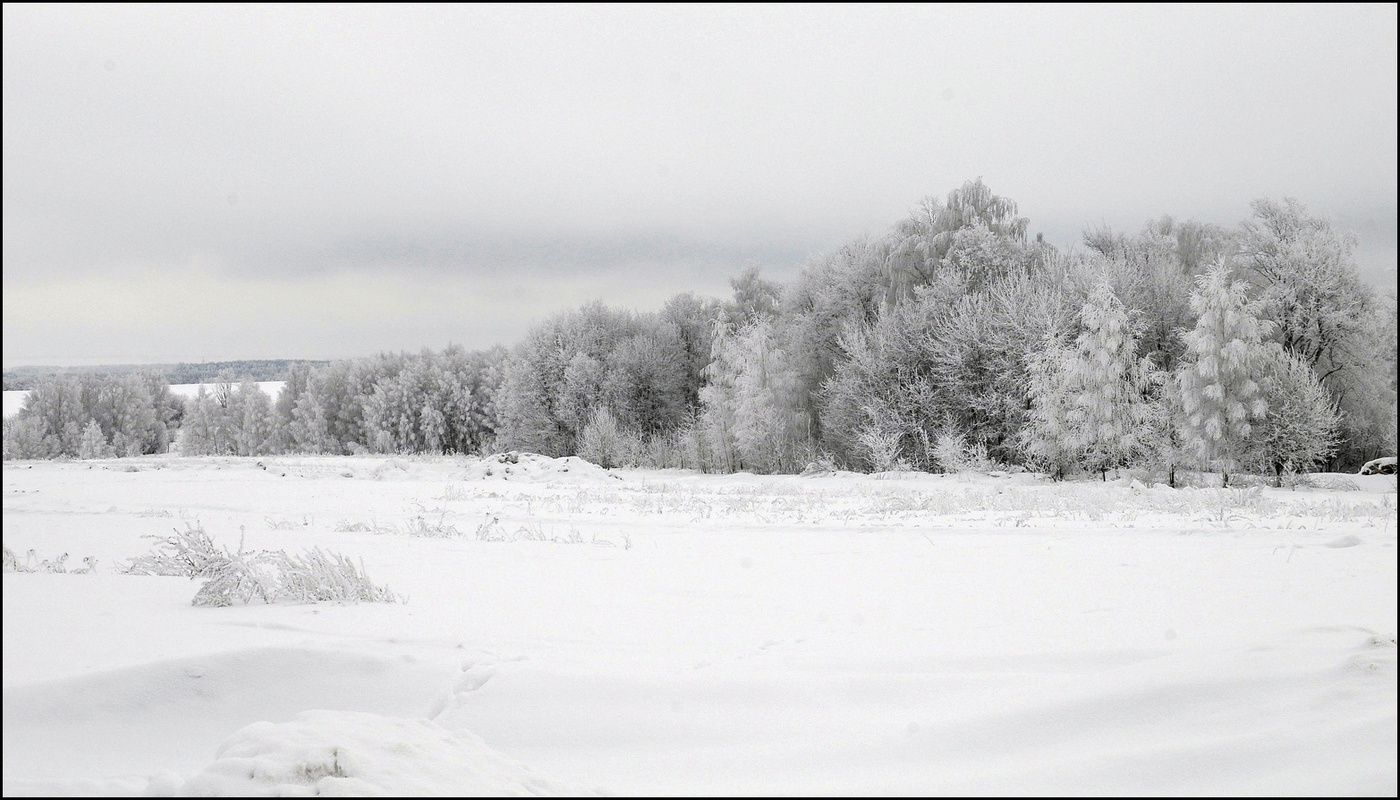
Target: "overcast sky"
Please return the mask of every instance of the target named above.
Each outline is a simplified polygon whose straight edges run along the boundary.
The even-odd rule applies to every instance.
[[[1373,282],[1394,286],[1396,250],[1396,5],[1193,7],[379,7],[64,7],[3,5],[3,365],[354,357],[389,350],[512,344],[545,315],[592,300],[648,311],[679,291],[726,296],[728,279],[749,265],[786,280],[813,256],[860,235],[882,233],[928,195],[940,196],[979,175],[1056,245],[1071,246],[1089,224],[1132,230],[1163,214],[1233,225],[1248,217],[1251,199],[1294,197],[1359,234],[1362,270]]]

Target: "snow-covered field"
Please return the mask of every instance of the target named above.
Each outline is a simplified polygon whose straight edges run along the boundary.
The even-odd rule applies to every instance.
[[[25,399],[28,395],[28,391],[18,390],[7,390],[3,392],[3,418],[8,418],[17,414],[22,407]]]
[[[1396,478],[1320,475],[1321,489],[1165,489],[1118,482],[1050,484],[1032,476],[821,475],[772,477],[602,470],[578,459],[152,458],[4,464],[4,545],[32,564],[68,552],[70,569],[95,556],[94,574],[4,574],[3,788],[5,794],[554,794],[1396,794]],[[362,560],[370,576],[406,598],[402,604],[191,606],[197,585],[186,579],[119,575],[114,567],[196,520],[223,545],[299,552],[314,545]]]

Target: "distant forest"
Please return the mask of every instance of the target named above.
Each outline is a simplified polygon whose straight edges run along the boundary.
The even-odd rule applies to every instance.
[[[170,385],[209,383],[224,381],[236,383],[249,382],[284,381],[289,379],[292,368],[299,365],[318,367],[326,365],[330,361],[272,359],[165,364],[80,366],[76,367],[30,366],[17,367],[3,372],[3,391],[32,390],[41,379],[62,375],[83,375],[116,376],[140,373],[157,373]]]
[[[5,421],[4,458],[98,457],[178,450],[187,455],[534,452],[550,456],[577,455],[605,467],[687,468],[713,472],[1038,470],[1059,477],[1132,469],[1145,478],[1174,484],[1178,468],[1268,475],[1276,482],[1316,469],[1347,470],[1396,451],[1396,294],[1367,285],[1356,273],[1354,236],[1293,200],[1257,200],[1250,218],[1233,227],[1162,217],[1130,232],[1090,226],[1074,249],[1061,250],[1031,234],[1016,205],[977,180],[922,204],[882,235],[859,238],[811,259],[788,284],[766,280],[752,267],[733,277],[729,299],[676,294],[657,312],[636,312],[593,302],[542,319],[511,349],[421,351],[315,364],[285,361],[179,365],[184,371],[99,377],[87,373],[39,379],[18,416]],[[162,382],[217,384],[186,402]],[[279,379],[287,382],[275,399],[251,382]]]

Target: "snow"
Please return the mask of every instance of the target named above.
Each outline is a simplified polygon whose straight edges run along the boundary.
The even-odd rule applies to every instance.
[[[911,473],[711,476],[679,471],[604,470],[581,460],[511,454],[484,459],[399,457],[147,458],[77,462],[6,462],[3,543],[21,559],[97,557],[96,574],[3,574],[4,795],[351,794],[1396,794],[1396,482],[1393,476],[1317,476],[1318,489],[1171,489],[1130,480],[1052,484],[1033,474],[934,476]],[[191,606],[197,584],[185,579],[118,575],[115,564],[151,550],[152,539],[197,522],[226,547],[344,552],[407,601],[402,604]]]
[[[3,417],[7,419],[18,414],[22,407],[25,399],[28,395],[28,391],[22,390],[5,390],[3,393]]]
[[[396,719],[362,712],[317,710],[301,712],[291,723],[259,722],[239,730],[220,745],[216,761],[184,783],[166,777],[164,786],[197,796],[260,796],[321,795],[386,796],[451,794],[461,796],[497,796],[577,794],[577,790],[540,778],[522,765],[492,750],[473,734],[447,730],[429,720]]]

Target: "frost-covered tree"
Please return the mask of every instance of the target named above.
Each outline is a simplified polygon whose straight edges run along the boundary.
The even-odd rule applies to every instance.
[[[1149,359],[1138,360],[1137,337],[1131,328],[1128,314],[1106,282],[1095,289],[1081,311],[1081,320],[1084,330],[1078,338],[1073,358],[1064,362],[1064,377],[1073,396],[1069,419],[1086,467],[1100,471],[1105,478],[1108,469],[1123,466],[1141,453],[1144,446],[1143,433],[1156,413],[1156,408],[1149,395],[1158,379]]]
[[[164,427],[159,418],[155,401],[146,378],[138,373],[118,376],[107,376],[96,380],[84,379],[88,409],[101,427],[105,436],[111,443],[114,454],[119,457],[156,452],[164,449],[166,438]]]
[[[1331,456],[1337,447],[1341,417],[1329,394],[1316,378],[1310,366],[1299,357],[1280,350],[1275,351],[1261,383],[1262,393],[1268,408],[1266,416],[1254,425],[1252,457],[1257,466],[1273,472],[1276,486],[1282,486],[1282,474],[1308,471]]]
[[[737,331],[728,330],[721,319],[715,339],[715,356],[707,372],[709,383],[700,391],[703,408],[701,422],[717,460],[716,467],[724,471],[745,470],[772,472],[796,469],[810,452],[809,428],[796,396],[797,376],[787,361],[786,353],[775,345],[771,321],[760,319]]]
[[[1261,199],[1252,203],[1255,219],[1242,223],[1236,264],[1260,285],[1261,314],[1274,322],[1277,341],[1290,353],[1306,361],[1324,382],[1335,373],[1357,366],[1349,348],[1351,341],[1363,326],[1370,307],[1368,291],[1359,278],[1354,261],[1355,236],[1337,229],[1329,219],[1309,214],[1302,204],[1292,198],[1279,202]]]
[[[297,403],[306,392],[312,371],[311,366],[306,364],[295,364],[290,368],[288,379],[279,391],[273,403],[274,440],[272,447],[277,452],[293,452],[297,449],[292,430]]]
[[[58,457],[57,442],[54,437],[45,433],[42,421],[36,416],[16,416],[3,420],[3,448],[4,459],[44,459]]]
[[[265,391],[255,383],[245,382],[235,390],[236,401],[232,411],[240,416],[236,421],[233,443],[235,454],[242,456],[263,455],[273,451],[275,424],[271,400]]]
[[[43,458],[78,455],[88,423],[96,422],[104,440],[118,457],[162,452],[168,447],[169,437],[166,424],[177,404],[170,400],[169,390],[158,377],[145,374],[104,375],[100,374],[52,376],[40,381],[29,393],[18,415],[23,424],[12,426],[9,450],[13,457]]]
[[[182,452],[187,455],[228,455],[249,456],[272,452],[274,421],[270,398],[257,384],[249,382],[237,385],[222,380],[207,391],[202,385],[189,405],[182,428]]]
[[[1025,426],[1020,430],[1020,440],[1032,462],[1047,470],[1057,480],[1079,461],[1071,415],[1075,394],[1070,391],[1066,365],[1074,359],[1074,351],[1066,345],[1053,332],[1046,335],[1041,349],[1028,356],[1028,395],[1031,405]]]
[[[778,314],[783,290],[779,284],[761,278],[759,266],[750,266],[743,270],[738,277],[731,279],[730,284],[734,294],[731,301],[725,304],[725,309],[732,324],[740,329],[761,320],[771,320]]]
[[[679,342],[680,355],[683,361],[680,379],[683,387],[684,409],[681,418],[686,419],[699,409],[699,391],[704,383],[703,369],[710,364],[714,322],[723,307],[719,300],[711,298],[700,298],[691,293],[681,293],[670,298],[659,313],[658,318],[661,324],[674,326]]]
[[[601,360],[586,352],[580,351],[573,354],[564,369],[562,386],[556,387],[555,392],[558,399],[556,405],[558,420],[566,430],[581,432],[586,425],[593,410],[602,403],[602,386],[605,376],[605,366]]]
[[[614,310],[599,303],[590,303],[579,309],[555,316],[532,328],[525,340],[512,351],[506,364],[500,404],[500,439],[503,446],[557,456],[576,453],[577,441],[593,407],[602,401],[602,386],[610,370],[610,359],[621,343],[633,337],[646,327],[646,321],[631,312]]]
[[[997,281],[981,292],[964,293],[956,276],[944,275],[915,293],[914,301],[881,307],[874,324],[848,326],[842,336],[843,356],[822,388],[821,446],[851,466],[870,466],[872,452],[861,440],[874,441],[898,429],[902,455],[914,469],[939,470],[940,462],[934,451],[937,433],[948,423],[968,439],[969,448],[985,449],[994,461],[1021,461],[1018,434],[1029,410],[1028,359],[1040,347],[1047,332],[1065,328],[1069,315],[1057,286],[1043,275],[1012,275]],[[876,417],[884,430],[868,431]]]
[[[957,277],[968,292],[981,292],[996,281],[1028,270],[1033,261],[1034,251],[1025,243],[1023,235],[1012,238],[993,230],[983,221],[977,220],[972,225],[955,230],[948,238],[947,247],[940,268]]]
[[[708,471],[731,472],[738,470],[740,461],[735,444],[737,377],[743,366],[738,347],[734,342],[735,334],[728,322],[728,313],[724,312],[715,320],[712,341],[712,358],[704,373],[706,381],[699,394],[702,407],[699,423],[709,457],[702,466]]]
[[[684,300],[671,304],[663,315],[616,311],[596,302],[551,318],[533,328],[508,357],[499,399],[499,440],[503,446],[559,456],[577,453],[580,437],[596,409],[605,405],[625,435],[631,438],[655,437],[673,431],[691,418],[699,396],[695,373],[699,366],[697,349],[705,337],[695,330],[708,305]],[[739,292],[745,314],[765,315],[772,304],[765,299],[768,285],[749,272],[750,280],[736,284],[753,292]]]
[[[609,368],[601,383],[603,398],[625,430],[649,436],[665,433],[679,426],[686,418],[698,394],[693,399],[688,390],[688,356],[681,332],[675,324],[645,317],[637,334],[619,343],[609,356]]]
[[[1263,339],[1270,331],[1271,324],[1258,318],[1258,304],[1248,300],[1246,283],[1232,280],[1230,270],[1222,264],[1197,279],[1197,290],[1190,296],[1191,307],[1198,317],[1194,329],[1185,333],[1186,352],[1174,375],[1182,412],[1180,428],[1184,449],[1200,466],[1220,468],[1224,484],[1228,486],[1229,474],[1247,454],[1253,422],[1264,416],[1268,407],[1258,382],[1270,361]]]
[[[501,391],[499,438],[503,447],[550,455],[564,455],[568,449],[567,432],[558,418],[553,389],[562,382],[565,367],[548,331],[535,329],[512,352],[506,363]]]
[[[887,238],[862,238],[849,243],[831,253],[820,256],[801,272],[785,295],[780,333],[801,384],[800,391],[819,437],[826,438],[822,388],[847,356],[841,337],[849,332],[867,329],[874,324],[886,299],[888,284],[886,265],[890,247]],[[861,405],[857,402],[850,406],[851,413],[857,413]],[[847,442],[855,442],[854,433],[842,439]]]
[[[898,223],[891,237],[893,246],[886,267],[890,290],[885,299],[895,302],[911,295],[915,287],[931,283],[938,272],[947,266],[944,260],[961,244],[970,262],[987,271],[985,278],[1005,277],[995,273],[994,263],[1019,264],[1021,260],[1005,250],[1004,243],[1024,243],[1029,221],[1017,215],[1017,206],[1013,201],[995,194],[978,178],[949,193],[944,203],[930,197],[925,199],[909,218]],[[983,232],[970,238],[962,236],[959,232],[980,227]]]
[[[1400,355],[1397,351],[1399,344],[1395,335],[1397,329],[1397,289],[1393,287],[1380,298],[1382,313],[1373,325],[1380,335],[1374,338],[1380,343],[1378,360],[1384,365],[1381,381],[1385,387],[1389,400],[1388,424],[1382,427],[1382,447],[1384,451],[1393,454],[1397,452],[1397,424],[1400,420],[1400,409],[1397,409],[1397,377],[1400,372]]]
[[[107,455],[107,441],[101,429],[96,420],[90,420],[83,431],[78,450],[78,458],[85,460],[101,458]]]
[[[205,386],[201,385],[194,398],[190,400],[182,423],[180,440],[181,452],[185,455],[205,455],[223,452],[226,422],[222,408]]]
[[[810,455],[809,427],[798,400],[796,375],[787,360],[787,353],[776,345],[771,323],[761,321],[751,326],[735,342],[739,347],[742,366],[734,380],[736,424],[734,430],[735,443],[745,466],[763,472],[792,471],[800,469]]]
[[[1027,437],[1030,451],[1058,468],[1071,458],[1106,479],[1107,470],[1125,465],[1145,452],[1152,421],[1160,412],[1151,395],[1160,380],[1149,359],[1137,357],[1137,339],[1128,314],[1106,280],[1095,287],[1080,312],[1081,331],[1073,348],[1051,346],[1043,357],[1036,359],[1030,389],[1033,406]]]
[[[1154,364],[1163,369],[1172,370],[1183,349],[1179,333],[1194,322],[1188,303],[1195,273],[1182,256],[1180,243],[1171,234],[1173,223],[1168,217],[1131,236],[1110,233],[1105,227],[1086,232],[1084,238],[1091,251],[1087,257],[1076,260],[1068,278],[1073,285],[1072,292],[1086,297],[1100,281],[1109,280],[1117,297],[1132,316],[1140,332],[1140,356],[1153,358]]]
[[[47,378],[34,387],[26,397],[20,413],[22,417],[34,417],[40,420],[44,436],[51,439],[54,455],[75,455],[83,427],[91,415],[81,379],[75,376]]]
[[[307,390],[298,398],[292,411],[292,419],[289,425],[290,445],[293,452],[316,454],[339,452],[339,444],[331,438],[328,421],[323,402],[324,395],[319,391],[321,384],[314,377],[308,380]]]
[[[919,469],[930,469],[933,464],[920,436],[924,422],[937,408],[923,360],[911,342],[895,308],[881,312],[872,323],[848,322],[840,340],[841,356],[835,363],[833,373],[821,388],[822,444],[839,462],[854,468],[881,470],[901,461]]]
[[[503,346],[479,351],[466,351],[458,347],[450,347],[443,353],[444,367],[453,376],[448,400],[449,434],[449,451],[470,454],[482,453],[494,446],[498,424],[498,412],[497,407],[502,370],[507,352]]]
[[[1386,436],[1393,416],[1394,394],[1376,368],[1388,343],[1393,347],[1395,329],[1377,330],[1375,323],[1383,317],[1381,297],[1359,277],[1354,255],[1357,238],[1324,216],[1314,215],[1295,199],[1280,201],[1260,200],[1253,202],[1254,218],[1242,224],[1236,265],[1256,284],[1263,317],[1275,322],[1274,339],[1290,353],[1304,360],[1329,392],[1342,416],[1340,455],[1349,468],[1381,454],[1375,445]]]

